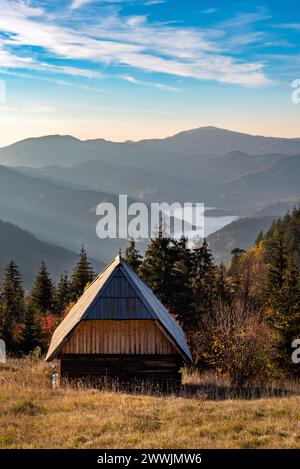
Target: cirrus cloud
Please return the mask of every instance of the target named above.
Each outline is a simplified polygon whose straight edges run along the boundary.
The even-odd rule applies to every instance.
[[[103,67],[126,67],[130,70],[137,69],[152,73],[203,80],[212,80],[224,83],[236,84],[253,87],[265,85],[271,82],[264,72],[264,64],[258,61],[247,61],[231,55],[222,43],[224,36],[222,29],[202,29],[198,27],[185,27],[170,23],[150,22],[147,16],[137,16],[122,17],[118,11],[110,10],[88,18],[88,23],[79,19],[77,23],[64,11],[63,22],[57,12],[57,19],[40,8],[36,8],[27,3],[14,0],[2,0],[1,5],[0,28],[1,35],[0,40],[0,67],[14,67],[74,75],[90,78],[101,76]],[[72,4],[74,9],[91,2],[87,0],[75,0]],[[111,0],[101,0],[100,4],[117,3]],[[159,84],[155,87],[167,88],[167,85]],[[149,87],[150,81],[146,80],[144,84]],[[54,65],[53,60],[62,62]],[[95,72],[95,63],[99,68]]]

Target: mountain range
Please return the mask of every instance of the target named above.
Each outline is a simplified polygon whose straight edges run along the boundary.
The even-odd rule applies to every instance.
[[[237,236],[228,243],[228,226],[210,236],[211,245],[218,258],[228,259],[228,245],[237,244],[247,247],[253,238],[256,224],[258,230],[267,225],[266,215],[272,218],[282,215],[280,208],[296,204],[300,196],[299,180],[300,174],[300,138],[292,139],[256,136],[210,127],[205,127],[183,132],[168,138],[119,143],[99,139],[82,141],[71,136],[49,136],[27,139],[0,149],[0,219],[13,223],[35,235],[44,242],[52,243],[77,253],[84,242],[90,255],[102,262],[109,260],[119,248],[127,244],[126,240],[99,240],[96,235],[96,208],[99,203],[111,202],[116,206],[118,194],[127,194],[130,202],[141,200],[147,203],[159,201],[172,202],[203,202],[208,207],[214,207],[232,215],[244,217],[240,225],[231,224]],[[247,225],[245,215],[256,220],[251,229]],[[271,215],[263,212],[264,208],[273,206]],[[207,216],[215,216],[218,210],[207,212]],[[212,242],[214,236],[219,236],[219,242]]]
[[[107,194],[117,194],[124,193],[133,198],[148,201],[200,201],[209,206],[218,206],[234,210],[238,213],[254,208],[259,204],[268,203],[276,198],[292,197],[298,195],[295,180],[299,172],[300,139],[287,139],[255,136],[209,127],[181,133],[166,139],[119,143],[109,142],[102,139],[82,141],[69,136],[52,136],[25,140],[0,150],[0,164],[16,167],[25,174],[55,182],[78,184],[85,190],[91,190]],[[224,153],[220,156],[222,149]]]
[[[195,156],[194,161],[207,160],[236,150],[255,155],[273,153],[288,155],[300,153],[300,138],[293,139],[255,136],[209,126],[181,132],[173,136],[162,139],[143,140],[138,142],[130,142],[118,143],[100,139],[82,141],[71,136],[62,136],[58,135],[27,139],[0,149],[0,164],[12,166],[24,166],[41,167],[56,164],[63,166],[67,166],[92,160],[104,161],[118,165],[124,163],[136,164],[142,168],[144,164],[148,167],[146,160],[151,155],[154,162],[158,162],[162,154],[167,161],[171,156],[174,162],[181,161],[182,154],[187,158]]]

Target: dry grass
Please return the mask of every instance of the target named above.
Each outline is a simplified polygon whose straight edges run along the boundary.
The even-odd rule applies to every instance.
[[[232,396],[227,384],[213,382],[206,377],[201,383],[195,376],[188,377],[189,384],[198,380],[198,392],[192,397],[135,395],[118,392],[114,393],[104,390],[64,387],[51,390],[49,370],[43,361],[24,360],[9,360],[8,364],[0,367],[0,448],[178,448],[300,448],[300,397],[296,396],[253,399],[225,399]],[[210,384],[213,389],[223,389],[220,397],[224,400],[211,400],[208,392]]]

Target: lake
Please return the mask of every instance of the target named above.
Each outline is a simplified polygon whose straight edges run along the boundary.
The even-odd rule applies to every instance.
[[[216,207],[205,207],[203,206],[203,210],[201,220],[201,225],[195,223],[195,219],[192,215],[192,210],[187,209],[184,215],[184,219],[190,222],[193,219],[193,225],[196,225],[202,228],[202,223],[204,226],[204,236],[207,237],[211,234],[217,231],[227,225],[238,219],[238,216],[230,215],[213,216],[209,216],[208,214],[210,210],[216,210]],[[195,236],[195,230],[186,230],[185,234],[189,237],[191,241]],[[182,209],[175,209],[173,213],[175,217],[181,219],[182,215]],[[181,232],[175,233],[175,238],[180,238]],[[206,209],[204,213],[204,208]]]

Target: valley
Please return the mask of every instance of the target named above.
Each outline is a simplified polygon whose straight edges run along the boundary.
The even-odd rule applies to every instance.
[[[124,249],[127,243],[124,239],[99,239],[96,234],[97,217],[96,208],[98,204],[110,202],[116,206],[118,194],[127,194],[129,202],[140,201],[147,203],[156,202],[200,202],[205,204],[205,232],[216,260],[228,262],[231,250],[237,247],[247,249],[252,245],[258,232],[268,229],[272,221],[297,205],[300,195],[299,183],[300,169],[300,140],[253,136],[211,127],[203,127],[163,139],[134,142],[115,143],[101,139],[82,141],[70,136],[49,136],[24,140],[0,149],[0,220],[12,223],[43,241],[77,253],[83,243],[90,256],[103,263],[110,259],[120,248]],[[144,241],[138,244],[142,252],[146,245]]]

